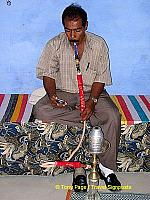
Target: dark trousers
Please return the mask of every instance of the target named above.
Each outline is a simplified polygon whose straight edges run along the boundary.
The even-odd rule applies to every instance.
[[[100,162],[106,167],[107,167],[115,171],[116,170],[117,152],[118,147],[119,143],[121,128],[121,116],[118,110],[118,109],[111,99],[108,93],[104,90],[101,94],[95,107],[95,111],[91,117],[90,116],[90,121],[92,126],[101,126],[102,130],[103,130],[105,139],[106,139],[111,143],[111,147],[110,148],[103,156],[99,155]],[[61,109],[55,108],[53,108],[50,104],[50,103],[49,99],[47,95],[40,99],[34,107],[33,110],[33,114],[35,118],[47,123],[54,122],[70,125],[68,126],[74,126],[83,127],[83,124],[81,123],[80,110],[75,109],[75,105],[79,105],[79,94],[70,93],[58,90],[57,92],[57,96],[61,99],[67,100],[68,106],[67,106]],[[89,98],[90,92],[85,92],[85,97],[86,101]]]

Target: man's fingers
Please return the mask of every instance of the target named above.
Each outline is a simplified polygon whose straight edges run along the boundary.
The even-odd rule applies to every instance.
[[[90,118],[93,112],[92,111],[88,112],[89,111],[84,110],[83,114],[82,112],[81,115],[82,120],[86,120]]]
[[[62,104],[60,101],[60,104],[57,100],[57,98],[52,97],[50,100],[51,105],[55,108],[62,108],[66,106],[67,105],[69,104],[65,101],[64,100]]]
[[[79,107],[81,106],[77,105],[74,107],[78,110],[81,108]]]
[[[57,103],[57,107],[60,108],[62,108],[66,106],[68,104],[63,104]]]
[[[81,116],[82,120],[86,120],[87,118],[87,113],[85,109],[81,114]]]

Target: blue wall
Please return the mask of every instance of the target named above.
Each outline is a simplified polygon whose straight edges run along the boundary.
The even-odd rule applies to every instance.
[[[110,49],[111,68],[113,77],[113,85],[107,88],[111,94],[150,94],[150,13],[150,0],[85,0],[75,1],[82,5],[88,13],[89,25],[89,30],[104,37],[108,44]],[[61,23],[61,15],[64,8],[74,1],[70,0],[11,0],[12,3],[10,7],[6,4],[6,0],[1,0],[0,3],[0,82],[0,93],[29,93],[43,84],[40,80],[36,79],[35,70],[38,59],[47,40],[64,30]]]

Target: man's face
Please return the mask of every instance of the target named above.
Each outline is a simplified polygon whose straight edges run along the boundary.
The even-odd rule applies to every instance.
[[[79,44],[83,41],[85,36],[85,32],[87,28],[87,22],[84,28],[82,24],[82,20],[81,18],[77,18],[73,20],[68,18],[67,16],[64,21],[64,27],[66,35],[67,35],[68,39],[71,43],[76,42],[78,44]]]

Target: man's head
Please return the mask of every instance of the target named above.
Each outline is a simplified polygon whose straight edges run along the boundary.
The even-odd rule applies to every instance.
[[[76,42],[81,43],[83,40],[85,36],[85,32],[87,28],[88,24],[87,19],[87,14],[81,7],[81,6],[74,4],[69,5],[71,6],[66,7],[64,11],[63,12],[62,17],[62,21],[65,31],[66,34],[70,42]]]

